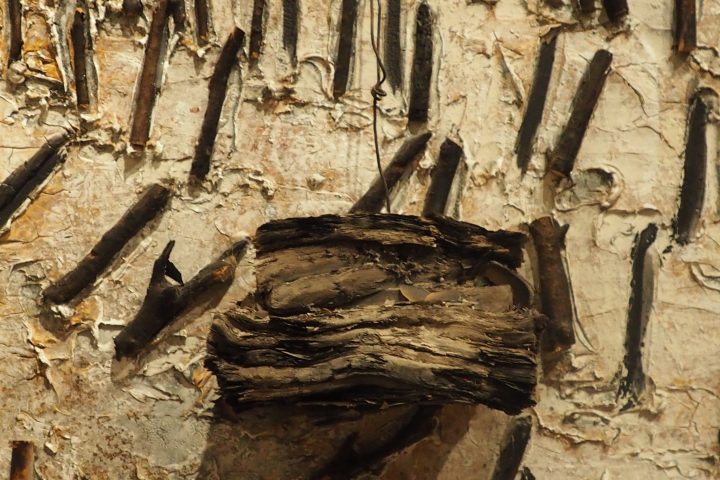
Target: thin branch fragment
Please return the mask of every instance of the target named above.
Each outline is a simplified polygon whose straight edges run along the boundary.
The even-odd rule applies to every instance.
[[[340,24],[337,54],[335,64],[335,74],[333,80],[333,96],[336,101],[347,91],[352,61],[354,56],[354,45],[355,41],[358,5],[358,0],[342,0]]]
[[[432,173],[431,182],[426,195],[422,216],[444,215],[447,205],[449,195],[456,173],[459,163],[464,154],[462,148],[450,139],[446,139],[441,147],[437,163]]]
[[[568,226],[560,227],[556,220],[548,216],[536,220],[530,224],[530,231],[537,255],[539,285],[541,304],[541,312],[550,318],[541,338],[541,347],[544,352],[557,352],[568,349],[575,343],[575,337],[573,328],[574,312],[571,288],[564,265],[563,252],[565,248],[565,238]]]
[[[619,23],[629,12],[627,0],[602,0],[603,6],[606,12],[608,19],[613,23]]]
[[[387,0],[387,12],[385,25],[384,46],[384,64],[386,69],[388,81],[391,86],[394,90],[401,90],[403,82],[403,54],[401,46],[401,16],[402,4],[401,0]]]
[[[572,170],[590,120],[601,93],[612,62],[612,54],[605,50],[598,50],[587,68],[576,93],[573,103],[573,108],[569,119],[554,150],[550,155],[550,170],[565,176],[569,175]]]
[[[116,224],[102,236],[100,240],[92,249],[79,263],[76,268],[66,274],[43,292],[44,299],[53,303],[65,303],[71,300],[84,289],[95,282],[97,278],[110,264],[114,257],[118,254],[131,238],[138,234],[144,226],[157,216],[165,207],[171,195],[170,190],[158,184],[153,184],[135,204],[131,206]]]
[[[413,165],[412,161],[421,153],[425,150],[427,143],[432,136],[432,132],[426,132],[407,139],[396,153],[388,166],[382,171],[389,190],[392,190]],[[385,199],[385,191],[382,178],[378,177],[373,183],[366,193],[355,204],[350,210],[350,213],[378,213],[382,210]]]
[[[415,48],[410,83],[410,96],[408,112],[408,120],[412,122],[425,123],[428,119],[428,115],[433,67],[433,23],[432,12],[427,2],[423,1],[418,7],[416,19],[415,42]]]
[[[675,50],[680,53],[691,53],[697,46],[697,23],[696,0],[675,0],[675,15],[674,44]]]
[[[215,67],[209,83],[208,92],[208,102],[193,160],[190,173],[192,177],[198,180],[204,179],[210,168],[210,162],[217,134],[219,121],[226,96],[229,77],[233,67],[237,62],[237,56],[244,43],[244,32],[236,27],[224,45]]]
[[[22,9],[21,0],[8,0],[7,7],[8,7],[9,31],[8,65],[21,59],[22,55],[23,40],[22,35]]]
[[[232,282],[239,259],[243,256],[248,243],[246,239],[234,244],[214,261],[202,269],[186,283],[182,283],[182,277],[169,258],[175,243],[171,240],[154,263],[151,277],[144,302],[135,317],[114,340],[117,360],[136,355],[157,336],[160,331],[171,323],[181,314],[200,300],[203,294],[220,285],[228,285]],[[181,285],[175,285],[169,282],[166,277],[178,281]]]
[[[139,16],[143,11],[143,4],[141,0],[123,0],[122,12],[127,15],[133,17]]]
[[[283,47],[287,52],[293,65],[297,65],[297,53],[298,31],[300,20],[300,8],[299,4],[300,0],[283,0]]]
[[[168,36],[167,28],[170,11],[169,0],[159,0],[153,15],[147,40],[143,65],[137,89],[134,114],[130,135],[130,143],[137,146],[145,146],[149,138],[152,116],[162,78],[162,72],[163,54],[167,46]]]
[[[9,480],[32,480],[35,478],[34,473],[35,447],[31,442],[25,441],[14,441],[12,444],[12,451],[10,467],[10,475]]]
[[[206,44],[209,40],[210,24],[208,0],[195,0],[194,6],[196,29],[197,36],[199,44],[202,45]]]
[[[640,396],[645,388],[645,376],[642,364],[642,349],[645,333],[650,316],[655,285],[655,268],[652,257],[648,252],[657,235],[658,227],[654,224],[649,224],[643,231],[636,236],[632,254],[632,275],[625,348],[624,366],[625,376],[621,379],[618,396],[627,400],[627,404],[622,409],[626,409],[638,404]]]
[[[0,229],[2,229],[29,197],[31,193],[49,177],[57,165],[64,161],[64,155],[60,149],[68,142],[70,137],[68,133],[62,133],[49,138],[43,146],[28,160],[12,172],[0,185]]]
[[[254,0],[249,46],[249,65],[252,70],[257,64],[262,51],[264,40],[264,21],[266,5],[266,0]]]
[[[512,420],[505,435],[492,477],[492,480],[514,480],[517,474],[530,438],[532,427],[532,422],[531,417],[520,417]]]
[[[76,8],[71,31],[71,37],[73,53],[73,71],[75,80],[76,100],[78,107],[87,109],[90,105],[90,95],[88,81],[88,73],[89,63],[87,58],[88,54],[90,41],[90,28],[84,3],[82,3]]]
[[[552,32],[548,38],[541,39],[540,51],[535,72],[533,83],[529,97],[526,112],[519,130],[515,148],[517,156],[517,164],[523,173],[527,171],[537,134],[538,128],[541,122],[554,63],[558,32]]]

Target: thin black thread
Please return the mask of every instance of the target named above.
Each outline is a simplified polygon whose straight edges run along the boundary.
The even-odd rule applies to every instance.
[[[376,84],[372,87],[371,92],[373,99],[373,131],[375,152],[377,167],[384,187],[387,213],[391,213],[390,196],[388,186],[382,170],[380,149],[378,135],[378,119],[379,101],[388,94],[381,88],[387,77],[385,68],[379,53],[380,33],[382,17],[382,13],[381,0],[371,0],[370,5],[371,27],[371,42],[376,60],[376,74],[377,80]],[[375,2],[377,5],[377,16],[375,16],[374,9]],[[377,33],[376,31],[375,22],[377,22]]]

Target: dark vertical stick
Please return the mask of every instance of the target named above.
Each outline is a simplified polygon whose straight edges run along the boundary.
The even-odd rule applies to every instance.
[[[237,56],[244,43],[244,32],[236,27],[224,45],[215,67],[209,83],[208,103],[203,121],[190,172],[191,176],[197,180],[203,180],[209,171],[211,158],[217,134],[219,121],[227,92],[227,85],[232,68],[236,63]]]
[[[605,50],[599,50],[595,54],[584,74],[573,101],[573,108],[569,119],[554,150],[550,155],[550,170],[568,176],[572,170],[590,120],[603,88],[612,60],[612,54]]]
[[[130,142],[137,146],[144,146],[147,142],[149,137],[152,114],[160,87],[160,83],[162,76],[162,61],[161,54],[165,49],[167,41],[167,28],[169,11],[168,0],[159,0],[152,19],[148,36],[144,60],[137,92],[133,122],[131,127]]]
[[[402,88],[403,76],[403,56],[401,46],[401,36],[400,32],[401,24],[401,0],[387,0],[387,11],[385,24],[384,47],[384,63],[386,70],[388,82],[394,90],[398,90]]]
[[[651,259],[647,254],[650,247],[656,238],[658,227],[654,224],[649,224],[643,231],[636,236],[632,254],[632,269],[631,292],[629,303],[624,362],[625,376],[621,379],[618,396],[627,399],[627,403],[622,409],[630,408],[638,403],[640,395],[645,387],[645,376],[642,364],[642,346],[647,325],[649,320],[654,292],[654,266]]]
[[[141,0],[123,0],[123,13],[129,16],[138,16],[142,13],[143,9],[143,5]]]
[[[87,59],[89,28],[86,19],[86,14],[84,4],[79,4],[75,11],[74,19],[71,30],[71,37],[73,52],[73,70],[75,81],[76,99],[78,107],[83,108],[89,107],[90,103],[90,98],[87,75],[88,63]]]
[[[674,46],[677,52],[682,53],[690,53],[697,47],[696,16],[696,0],[675,0],[675,17],[674,40]]]
[[[427,122],[430,99],[430,94],[433,66],[433,22],[431,9],[424,0],[418,7],[416,19],[415,42],[415,48],[410,83],[410,95],[408,115],[408,121],[422,123]]]
[[[696,230],[703,208],[706,185],[707,156],[706,127],[708,112],[708,108],[699,92],[694,95],[691,103],[688,124],[682,187],[680,193],[679,209],[673,223],[676,240],[681,244],[689,243]]]
[[[201,45],[207,43],[209,39],[209,6],[208,4],[209,0],[195,0],[194,7],[196,26],[198,41]]]
[[[283,0],[283,45],[288,54],[293,65],[297,65],[297,51],[298,31],[300,19],[299,18],[300,11],[299,4],[300,0]]]
[[[396,153],[388,166],[382,171],[389,190],[393,188],[405,174],[415,158],[424,151],[427,144],[432,135],[429,131],[425,133],[408,138]],[[378,177],[365,194],[354,205],[350,210],[350,213],[378,213],[382,210],[385,200],[385,190],[382,178]]]
[[[16,441],[12,443],[12,451],[10,469],[10,480],[34,480],[34,467],[35,447],[31,442],[25,441]]]
[[[333,80],[333,93],[335,100],[339,99],[347,90],[352,60],[354,55],[354,47],[358,5],[358,0],[343,0],[341,10],[340,28],[338,42],[338,49],[335,64],[335,74]]]
[[[8,65],[13,62],[20,60],[22,56],[22,48],[23,44],[22,31],[22,8],[20,0],[8,0],[7,7],[8,7],[9,29],[9,42]]]
[[[584,14],[589,14],[595,11],[595,1],[593,0],[577,0],[577,6],[580,12]]]
[[[264,16],[266,5],[266,0],[254,0],[253,12],[251,24],[251,30],[249,44],[249,64],[250,68],[254,68],[257,64],[263,47],[264,38]]]
[[[535,74],[528,101],[526,112],[519,130],[515,148],[517,155],[517,164],[523,173],[527,171],[539,126],[541,122],[554,63],[557,38],[557,32],[552,32],[549,38],[541,39],[540,51],[536,67]]]
[[[514,480],[517,474],[530,438],[532,427],[532,421],[530,417],[517,417],[511,421],[506,433],[492,476],[492,480]]]
[[[463,152],[462,148],[450,139],[446,139],[441,147],[438,160],[436,165],[432,172],[431,182],[426,195],[422,214],[423,216],[444,215],[451,187],[460,161],[463,156]]]
[[[530,224],[530,231],[536,251],[541,305],[541,312],[546,315],[549,319],[541,338],[541,347],[544,352],[558,352],[569,348],[576,342],[573,328],[574,310],[570,285],[564,265],[563,252],[565,248],[565,238],[568,226],[561,227],[553,217],[547,216],[536,220]]]
[[[620,22],[629,12],[627,0],[602,0],[603,6],[606,12],[608,18],[611,22],[616,23]]]
[[[184,32],[187,22],[186,9],[185,0],[170,0],[168,4],[168,11],[172,15],[174,23],[174,27],[175,31],[180,32]]]
[[[113,259],[122,249],[132,237],[139,233],[141,229],[164,209],[170,197],[171,191],[157,183],[149,188],[135,204],[131,206],[115,225],[103,235],[101,239],[74,269],[44,290],[43,297],[53,303],[64,303],[70,301],[85,288],[95,282],[100,273],[108,267]]]

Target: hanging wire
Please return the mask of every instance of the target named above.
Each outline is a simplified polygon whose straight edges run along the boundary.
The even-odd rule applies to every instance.
[[[379,52],[381,21],[382,23],[382,13],[381,0],[370,0],[371,32],[371,42],[376,61],[376,84],[372,87],[371,92],[373,99],[373,130],[375,154],[378,171],[384,187],[386,208],[387,213],[391,213],[390,196],[388,186],[382,169],[378,130],[378,120],[379,102],[388,94],[383,90],[382,86],[386,79],[386,71]],[[375,15],[375,5],[377,5],[377,15]]]

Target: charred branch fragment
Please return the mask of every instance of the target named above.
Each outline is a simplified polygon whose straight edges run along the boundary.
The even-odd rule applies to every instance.
[[[202,269],[185,284],[182,280],[182,276],[169,258],[175,243],[171,240],[154,263],[152,273],[144,302],[135,317],[114,340],[116,348],[116,356],[118,360],[136,355],[157,336],[160,331],[171,323],[181,314],[192,306],[198,304],[204,294],[219,286],[228,285],[232,282],[239,259],[244,255],[248,241],[243,240],[234,244],[214,261]],[[169,278],[176,281],[179,285],[173,284],[166,279]]]
[[[675,11],[674,46],[676,51],[680,53],[690,53],[697,47],[697,23],[696,0],[675,0]]]
[[[83,1],[76,6],[71,32],[71,38],[73,54],[73,72],[75,81],[76,99],[78,107],[87,109],[90,105],[90,93],[88,81],[88,70],[91,68],[87,53],[91,52],[90,41],[90,28],[86,8]]]
[[[21,59],[22,55],[23,38],[22,37],[22,9],[21,0],[8,0],[7,5],[8,10],[7,14],[9,22],[9,31],[8,66],[12,63]]]
[[[650,316],[655,286],[655,266],[652,256],[648,254],[650,248],[657,236],[658,228],[655,224],[650,224],[636,236],[632,254],[632,270],[631,289],[625,345],[625,355],[623,360],[625,375],[621,380],[618,393],[618,397],[626,399],[627,403],[622,409],[630,408],[638,403],[640,396],[645,388],[645,376],[642,364],[642,349],[645,333]]]
[[[512,420],[506,433],[492,476],[492,480],[514,480],[518,472],[531,435],[532,425],[531,417],[520,417]]]
[[[627,0],[602,0],[603,6],[607,15],[608,19],[613,23],[619,23],[629,12]]]
[[[403,176],[405,176],[410,169],[414,168],[413,161],[416,157],[424,151],[427,144],[433,133],[426,132],[407,139],[396,153],[390,163],[383,171],[383,176],[390,191],[396,186]],[[385,200],[385,189],[382,178],[378,177],[373,183],[366,193],[358,200],[350,210],[350,213],[378,213],[382,210]]]
[[[155,184],[148,188],[136,203],[132,205],[114,226],[104,234],[100,240],[76,267],[42,292],[45,300],[54,303],[65,303],[71,300],[83,290],[94,283],[98,276],[108,267],[115,256],[119,253],[129,240],[139,233],[145,225],[153,219],[164,209],[171,195],[170,190],[160,184]]]
[[[249,65],[251,69],[256,67],[260,57],[264,41],[265,16],[266,2],[268,0],[254,0],[253,10],[251,24],[251,28],[249,44]]]
[[[153,112],[162,79],[162,68],[164,54],[167,47],[168,37],[168,19],[171,12],[170,0],[159,0],[153,15],[147,40],[143,65],[136,91],[135,107],[130,135],[130,143],[136,146],[144,147],[149,138]]]
[[[123,0],[123,4],[122,11],[127,15],[133,17],[141,15],[143,11],[143,4],[141,0]]]
[[[703,97],[705,91],[701,90],[694,95],[691,101],[686,138],[685,158],[683,174],[683,181],[680,192],[679,208],[673,223],[675,236],[678,243],[683,244],[689,243],[696,232],[703,208],[706,186],[707,164],[707,146],[706,131],[709,109]]]
[[[403,82],[403,54],[401,46],[401,0],[387,0],[387,11],[385,24],[384,47],[384,63],[386,70],[388,82],[394,90],[401,90]]]
[[[30,442],[26,441],[14,441],[12,444],[12,450],[10,468],[10,475],[9,480],[32,480],[35,478],[34,471],[35,449],[34,445]]]
[[[297,53],[298,31],[300,20],[300,0],[283,0],[283,46],[288,54],[293,65],[297,65]]]
[[[575,343],[575,337],[573,328],[574,310],[571,288],[565,267],[563,252],[565,248],[565,238],[568,226],[561,227],[553,217],[547,216],[536,220],[530,224],[530,231],[536,251],[541,305],[541,312],[550,318],[541,338],[541,347],[544,352],[557,352],[568,349]]]
[[[210,168],[210,162],[217,134],[219,121],[226,96],[229,77],[233,67],[237,62],[237,56],[244,43],[244,32],[236,27],[224,45],[216,64],[208,86],[208,102],[199,137],[195,150],[195,154],[191,168],[190,176],[197,180],[204,179]]]
[[[423,123],[427,122],[429,106],[433,67],[433,23],[432,12],[427,2],[423,1],[418,7],[416,18],[415,47],[410,82],[410,97],[408,111],[408,118],[409,122]]]
[[[541,39],[539,56],[537,62],[534,78],[523,120],[519,130],[515,146],[515,151],[517,155],[517,164],[523,173],[527,171],[537,134],[538,128],[541,122],[554,62],[558,32],[552,31],[548,38]]]
[[[333,80],[333,95],[336,101],[347,91],[352,61],[354,54],[354,48],[358,6],[358,0],[343,0],[342,2],[337,54],[335,64],[335,72]]]
[[[28,160],[12,172],[0,185],[0,230],[4,227],[26,201],[34,190],[44,183],[59,164],[64,161],[64,153],[60,150],[69,141],[69,133],[62,133],[49,138],[43,146]]]
[[[209,0],[195,0],[194,5],[195,20],[197,37],[199,44],[204,45],[209,41],[210,26],[209,9]]]
[[[607,76],[609,72],[613,54],[605,50],[599,50],[595,54],[584,74],[574,98],[572,112],[555,148],[550,155],[550,170],[564,176],[568,176],[572,170],[590,120],[603,88]]]
[[[432,173],[431,182],[426,194],[422,216],[444,215],[447,205],[449,195],[460,161],[464,154],[462,148],[450,139],[446,139],[440,149],[438,161]]]

